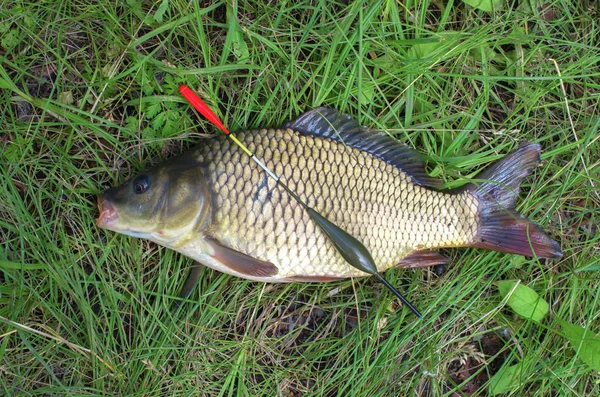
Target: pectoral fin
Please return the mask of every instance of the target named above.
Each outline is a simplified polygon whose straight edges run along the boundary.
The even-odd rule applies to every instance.
[[[446,264],[450,262],[450,259],[446,257],[435,251],[416,251],[401,260],[396,266],[403,268],[408,268],[425,267],[432,266],[440,264]]]
[[[188,298],[197,283],[203,267],[200,263],[194,262],[194,266],[190,269],[189,274],[183,287],[181,291],[178,296],[180,299],[175,301],[173,304],[172,309],[175,312],[180,307],[182,300]]]
[[[190,270],[188,277],[180,293],[179,294],[179,298],[186,299],[191,293],[197,283],[203,267],[200,263],[194,261],[194,264]]]
[[[206,241],[214,251],[213,258],[235,272],[249,276],[260,277],[268,277],[277,275],[279,271],[275,265],[269,262],[254,258],[224,245],[217,241],[209,238]]]

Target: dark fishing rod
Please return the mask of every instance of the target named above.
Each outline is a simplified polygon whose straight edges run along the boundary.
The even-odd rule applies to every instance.
[[[419,318],[422,318],[421,313],[395,288],[377,271],[376,265],[368,249],[359,241],[351,235],[333,223],[310,207],[300,198],[273,172],[261,161],[227,129],[210,108],[188,87],[184,85],[180,85],[179,89],[181,93],[188,102],[206,118],[218,128],[220,129],[233,141],[281,187],[290,195],[306,210],[309,215],[327,236],[344,259],[352,266],[364,272],[374,276],[380,281],[407,307]]]

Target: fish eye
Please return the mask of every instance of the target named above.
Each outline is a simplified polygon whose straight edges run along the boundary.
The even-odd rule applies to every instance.
[[[139,194],[145,193],[149,188],[150,186],[150,178],[146,175],[139,175],[134,179],[133,184],[133,189],[134,193]]]

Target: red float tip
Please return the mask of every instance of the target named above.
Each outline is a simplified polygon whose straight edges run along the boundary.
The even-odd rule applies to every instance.
[[[183,84],[179,86],[179,90],[183,97],[199,112],[208,120],[214,125],[218,128],[225,132],[226,135],[229,135],[229,131],[212,111],[205,102],[204,102],[187,86]]]

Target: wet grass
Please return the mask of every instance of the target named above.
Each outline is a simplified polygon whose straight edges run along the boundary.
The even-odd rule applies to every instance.
[[[512,389],[515,396],[599,395],[598,373],[586,366],[560,334],[552,317],[538,323],[521,320],[506,307],[494,284],[499,280],[520,280],[550,302],[552,314],[598,333],[598,272],[584,269],[598,264],[600,241],[598,229],[600,150],[598,139],[600,71],[598,5],[551,1],[508,6],[490,15],[457,2],[443,6],[441,2],[276,2],[192,3],[176,0],[150,4],[97,2],[93,5],[73,2],[13,2],[0,6],[0,99],[0,390],[3,395],[276,395],[287,396],[382,395],[485,395],[488,379],[504,366],[522,363],[524,370]],[[368,278],[324,284],[260,285],[206,269],[198,287],[179,313],[169,311],[191,261],[157,245],[97,229],[95,195],[145,166],[179,153],[215,129],[191,111],[176,91],[180,82],[192,86],[233,129],[278,125],[317,105],[333,107],[357,117],[365,125],[384,130],[417,148],[428,160],[430,171],[452,189],[526,140],[542,144],[542,165],[525,181],[517,209],[541,224],[559,242],[565,255],[559,261],[546,261],[472,249],[447,250],[453,261],[441,276],[431,269],[391,270],[385,274],[427,315],[419,322],[381,286]]]

